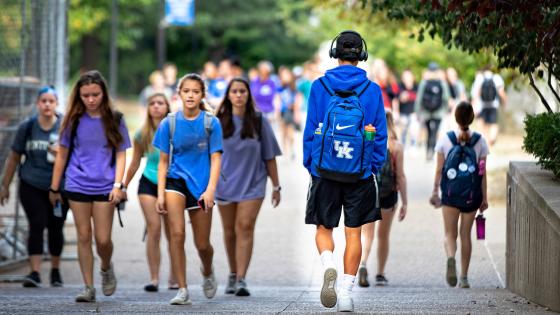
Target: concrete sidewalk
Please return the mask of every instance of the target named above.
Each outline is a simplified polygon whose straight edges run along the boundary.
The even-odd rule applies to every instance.
[[[137,178],[129,190],[130,201],[123,216],[125,227],[114,226],[114,264],[119,283],[116,293],[109,298],[102,295],[98,271],[99,263],[96,259],[95,281],[98,294],[96,304],[78,304],[73,301],[74,297],[83,287],[77,261],[64,261],[62,268],[65,288],[24,289],[19,283],[0,283],[0,314],[124,313],[136,314],[145,313],[315,313],[336,311],[322,307],[319,300],[322,272],[314,241],[314,226],[304,225],[305,204],[309,176],[299,162],[282,157],[279,161],[283,198],[280,208],[272,209],[268,194],[256,225],[254,253],[247,280],[252,296],[244,298],[223,295],[228,269],[222,238],[222,229],[218,211],[214,210],[212,240],[215,250],[215,269],[220,286],[214,299],[206,300],[200,287],[202,280],[199,270],[199,260],[193,246],[191,229],[187,226],[187,278],[193,306],[169,306],[168,302],[176,292],[166,290],[168,271],[168,256],[163,250],[160,293],[145,293],[142,288],[149,280],[144,245],[141,241],[144,228],[143,218],[135,195]],[[394,221],[391,244],[391,251],[386,271],[389,287],[355,288],[355,311],[362,313],[391,314],[552,314],[543,308],[528,302],[504,289],[505,259],[505,209],[491,207],[487,213],[487,241],[474,241],[469,278],[472,289],[448,288],[444,278],[446,261],[443,246],[443,227],[440,211],[429,206],[427,200],[431,191],[435,164],[424,161],[423,151],[410,150],[405,153],[409,192],[409,214],[403,222]],[[335,253],[341,270],[344,245],[343,229],[335,229],[336,246]],[[368,264],[371,282],[376,267],[375,246]],[[43,263],[43,282],[48,283],[48,263]],[[26,274],[27,268],[21,267],[8,273]],[[167,248],[164,241],[161,248]]]

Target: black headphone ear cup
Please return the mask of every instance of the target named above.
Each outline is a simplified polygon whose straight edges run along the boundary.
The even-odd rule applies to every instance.
[[[330,52],[329,50],[329,55],[331,58],[335,58],[339,57],[337,55],[337,50],[335,46],[334,48],[331,48]]]
[[[363,50],[362,51],[360,54],[360,61],[367,61],[368,57],[368,55],[367,51]]]

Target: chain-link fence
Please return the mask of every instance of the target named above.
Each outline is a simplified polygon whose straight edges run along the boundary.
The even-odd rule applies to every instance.
[[[44,85],[55,85],[62,99],[65,93],[64,86],[67,71],[66,24],[67,0],[1,0],[0,13],[0,159],[2,166],[7,159],[14,136],[19,124],[34,112],[36,95],[39,88]],[[25,241],[27,233],[27,224],[18,204],[16,179],[11,186],[11,197],[8,205],[0,208],[0,267],[12,262],[26,257],[26,250]]]

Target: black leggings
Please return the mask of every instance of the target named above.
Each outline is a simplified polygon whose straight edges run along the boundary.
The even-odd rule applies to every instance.
[[[428,134],[427,145],[427,150],[428,154],[433,154],[437,139],[437,134],[440,126],[441,120],[442,119],[429,119],[425,121]]]
[[[51,256],[60,256],[62,252],[64,241],[63,229],[64,221],[68,207],[64,205],[62,210],[63,214],[62,218],[54,217],[53,207],[49,200],[49,192],[34,187],[20,180],[20,199],[28,220],[29,226],[28,249],[28,255],[43,255],[43,235],[45,227],[48,229],[48,240],[49,252]]]

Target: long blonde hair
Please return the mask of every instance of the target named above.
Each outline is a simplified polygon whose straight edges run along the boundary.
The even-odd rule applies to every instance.
[[[393,116],[391,111],[386,111],[386,122],[388,134],[388,143],[389,151],[392,152],[394,151],[394,141],[398,141],[398,136],[395,125]]]
[[[153,151],[152,141],[156,130],[158,126],[154,124],[153,117],[150,115],[149,106],[148,104],[146,118],[144,123],[140,130],[140,138],[138,139],[138,143],[140,150],[144,153]],[[147,103],[149,104],[154,98],[159,97],[163,98],[167,108],[166,115],[170,113],[170,104],[166,96],[162,93],[154,93],[148,97]]]

